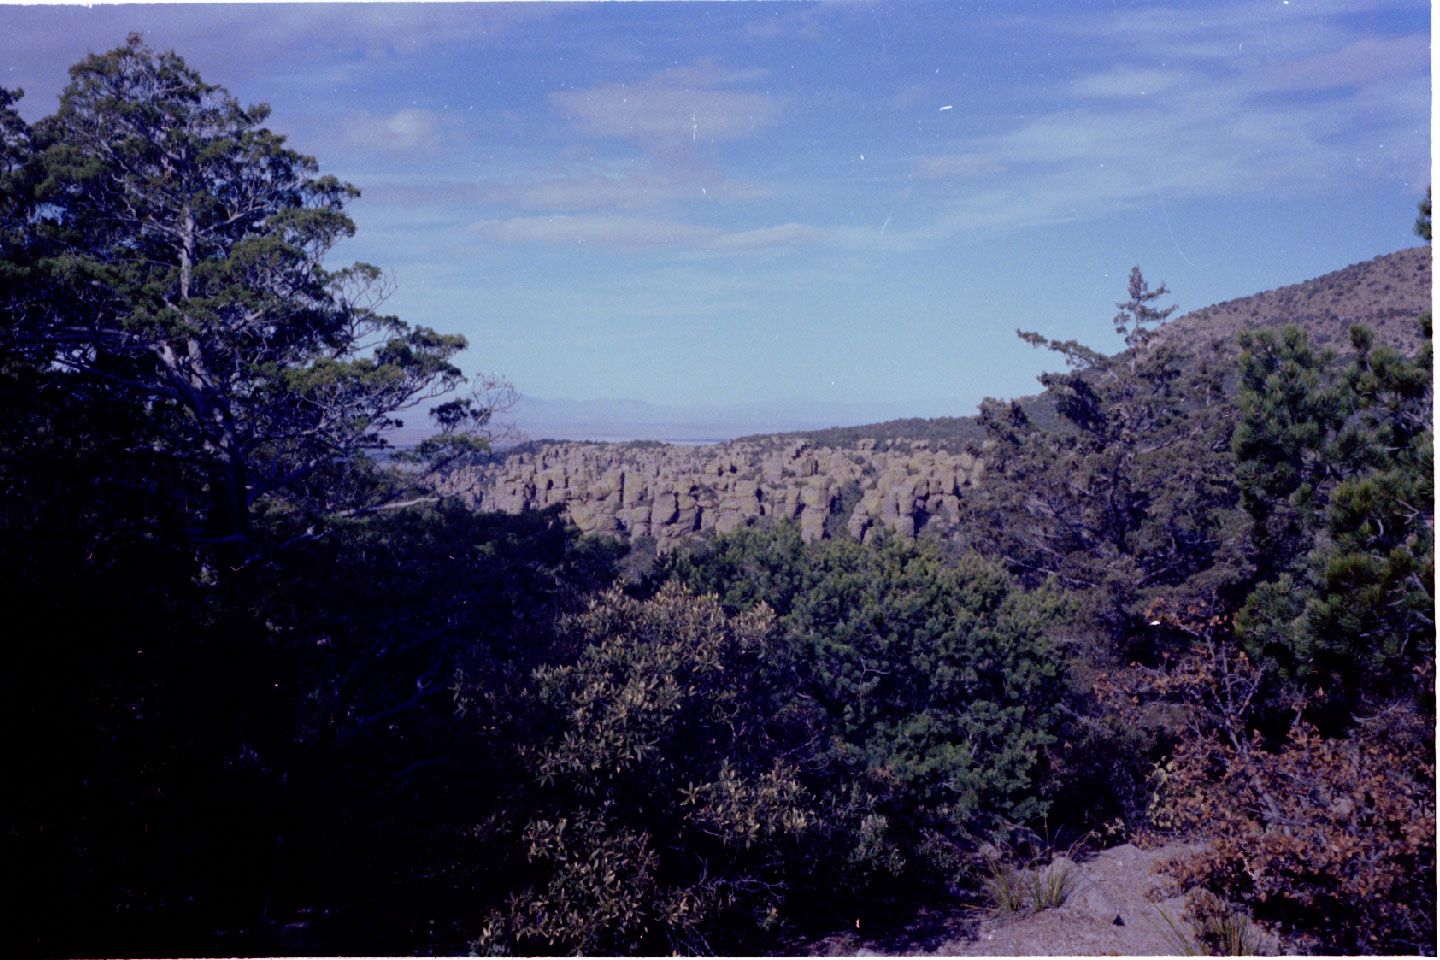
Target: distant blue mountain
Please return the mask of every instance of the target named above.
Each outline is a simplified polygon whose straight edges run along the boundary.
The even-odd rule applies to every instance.
[[[974,409],[957,409],[958,403],[938,400],[914,403],[833,402],[802,400],[724,404],[662,405],[631,399],[612,399],[588,401],[523,397],[502,420],[511,424],[527,438],[538,439],[597,440],[601,441],[652,440],[671,442],[721,441],[752,434],[840,427],[904,417],[970,414]]]

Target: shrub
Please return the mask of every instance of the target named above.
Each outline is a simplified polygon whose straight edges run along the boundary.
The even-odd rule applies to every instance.
[[[756,952],[798,925],[875,920],[893,912],[894,903],[958,878],[972,864],[981,841],[1045,810],[1036,794],[1053,734],[1062,676],[1042,637],[1054,601],[1021,594],[1002,570],[972,557],[950,566],[931,550],[902,542],[806,544],[789,527],[719,536],[709,552],[664,561],[670,581],[642,600],[612,590],[566,628],[559,646],[580,651],[574,663],[543,667],[534,673],[537,735],[523,758],[533,784],[508,828],[524,855],[515,897],[489,914],[475,949],[538,952]],[[727,589],[724,599],[692,591]]]
[[[1435,938],[1435,771],[1431,720],[1399,706],[1358,725],[1350,739],[1325,739],[1302,723],[1278,752],[1261,750],[1257,741],[1236,746],[1211,738],[1185,744],[1169,772],[1165,787],[1169,814],[1181,826],[1195,829],[1210,838],[1208,849],[1173,863],[1170,870],[1183,882],[1197,885],[1249,912],[1256,920],[1276,925],[1298,948],[1329,953],[1410,953],[1433,949]]]
[[[472,947],[483,952],[578,953],[734,952],[776,934],[797,891],[822,895],[895,862],[882,817],[868,816],[860,793],[828,795],[813,790],[804,767],[813,763],[813,707],[793,694],[795,665],[768,609],[731,616],[711,597],[698,597],[672,584],[644,602],[611,591],[570,627],[585,646],[576,663],[536,670],[538,697],[549,711],[554,733],[526,758],[539,790],[520,839],[528,860],[521,888],[504,909],[492,911]],[[844,851],[846,863],[833,864],[837,851]]]
[[[873,545],[847,541],[804,544],[791,526],[743,532],[716,539],[709,551],[681,557],[671,567],[671,575],[697,589],[721,591],[724,602],[736,611],[762,602],[773,609],[804,668],[798,693],[816,706],[831,759],[882,796],[893,826],[936,876],[948,880],[955,845],[970,851],[1001,833],[1005,824],[1036,820],[1047,808],[1037,789],[1046,776],[1047,751],[1054,742],[1066,677],[1044,634],[1059,612],[1059,600],[1044,591],[1025,595],[1000,567],[972,555],[951,563],[928,545],[883,538]]]

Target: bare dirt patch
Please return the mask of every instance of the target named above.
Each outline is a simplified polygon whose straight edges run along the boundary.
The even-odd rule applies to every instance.
[[[1179,945],[1159,913],[1163,911],[1183,929],[1184,893],[1170,880],[1154,871],[1158,864],[1171,857],[1195,851],[1197,845],[1173,843],[1145,851],[1131,844],[1111,848],[1075,864],[1079,880],[1063,906],[1025,915],[997,917],[984,913],[947,917],[923,915],[902,934],[881,938],[867,938],[857,934],[838,935],[816,944],[816,954],[830,956],[1045,956],[1085,955],[1152,956],[1177,954]]]

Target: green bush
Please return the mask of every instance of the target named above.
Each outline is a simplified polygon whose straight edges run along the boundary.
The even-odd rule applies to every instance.
[[[1434,663],[1434,513],[1431,359],[1428,343],[1414,359],[1373,343],[1373,335],[1362,326],[1351,329],[1357,356],[1340,377],[1326,376],[1328,360],[1314,354],[1303,331],[1290,327],[1279,338],[1263,332],[1243,339],[1240,421],[1233,440],[1238,472],[1255,525],[1257,548],[1267,554],[1275,577],[1257,586],[1236,616],[1237,636],[1250,654],[1274,676],[1276,708],[1285,713],[1306,702],[1306,716],[1327,732],[1342,732],[1353,713],[1367,712],[1399,695],[1433,712],[1433,688],[1425,680],[1427,665]]]
[[[798,694],[817,705],[832,763],[882,792],[892,826],[921,868],[949,880],[957,849],[973,851],[980,840],[999,835],[1006,824],[1034,820],[1046,811],[1038,795],[1065,688],[1065,673],[1044,637],[1061,604],[1049,593],[1023,594],[999,567],[971,555],[951,563],[932,548],[895,538],[868,545],[847,541],[804,544],[792,527],[743,531],[715,540],[708,550],[675,559],[669,573],[695,589],[716,592],[732,610],[764,603],[775,610],[803,668]]]
[[[645,599],[612,590],[566,628],[578,659],[535,671],[536,720],[545,731],[523,755],[534,790],[512,828],[525,862],[514,862],[522,892],[489,913],[473,948],[486,952],[748,952],[775,948],[798,929],[875,921],[898,901],[970,872],[981,842],[1045,811],[1037,797],[1064,683],[1043,638],[1054,600],[1019,593],[1002,570],[971,557],[953,566],[928,549],[902,542],[804,544],[792,527],[719,536],[706,551],[667,560],[659,574],[667,579]]]
[[[712,597],[698,597],[672,584],[644,602],[611,591],[570,626],[585,647],[576,663],[536,671],[537,696],[550,713],[554,734],[526,757],[538,790],[534,811],[522,832],[528,887],[490,915],[472,947],[485,952],[597,953],[726,952],[775,934],[795,891],[818,893],[816,882],[836,890],[847,871],[815,869],[839,849],[851,852],[850,876],[894,863],[882,822],[861,815],[856,794],[824,795],[807,784],[815,723],[813,703],[791,696],[796,666],[768,609],[730,617]]]

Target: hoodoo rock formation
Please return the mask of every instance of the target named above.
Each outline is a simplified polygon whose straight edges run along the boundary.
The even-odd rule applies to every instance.
[[[931,450],[926,442],[893,443],[881,451],[873,439],[849,448],[812,447],[806,440],[780,444],[746,440],[698,447],[562,442],[542,444],[483,465],[453,472],[443,483],[442,492],[461,495],[476,508],[512,513],[562,504],[568,516],[583,532],[653,539],[661,552],[710,529],[723,534],[766,517],[797,522],[806,541],[844,533],[861,540],[873,537],[883,528],[911,538],[926,529],[942,534],[956,522],[964,490],[980,482],[984,461],[973,453]]]

